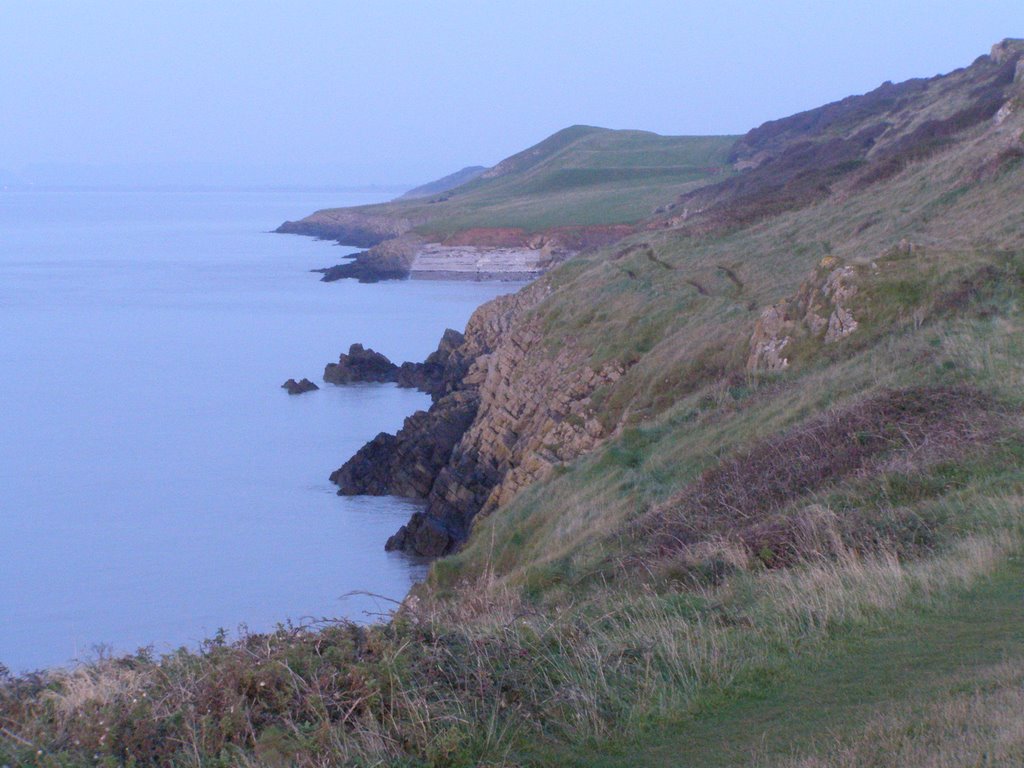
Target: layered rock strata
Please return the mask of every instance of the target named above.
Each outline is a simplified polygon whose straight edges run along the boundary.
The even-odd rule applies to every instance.
[[[765,309],[756,322],[750,342],[750,350],[746,366],[749,371],[780,371],[789,367],[789,349],[796,339],[811,337],[828,344],[837,342],[853,333],[859,325],[849,304],[858,292],[858,270],[865,268],[852,265],[842,265],[833,257],[826,257],[808,279],[803,282],[795,295]],[[909,244],[899,246],[910,248]]]
[[[367,250],[350,255],[345,263],[313,271],[321,274],[324,283],[348,278],[370,283],[389,279],[422,278],[527,280],[535,277],[587,248],[602,246],[618,240],[635,231],[630,225],[599,226],[554,228],[541,233],[531,234],[517,228],[475,228],[462,231],[440,242],[430,241],[420,236],[406,232],[382,240]],[[279,232],[311,233],[301,231],[300,222],[287,222]]]
[[[568,343],[552,354],[529,311],[547,294],[548,287],[537,282],[517,294],[498,298],[480,308],[469,321],[464,337],[448,331],[437,352],[417,367],[407,364],[397,370],[414,372],[421,388],[431,392],[435,402],[429,410],[409,417],[397,435],[379,434],[331,476],[342,494],[395,494],[425,499],[427,505],[390,539],[386,547],[432,557],[450,552],[468,536],[475,518],[511,500],[518,491],[558,466],[595,447],[608,434],[594,415],[591,398],[596,388],[617,380],[625,371],[615,362],[596,371],[584,364],[576,347]]]

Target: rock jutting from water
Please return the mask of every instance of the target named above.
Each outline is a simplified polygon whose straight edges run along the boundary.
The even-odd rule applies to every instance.
[[[286,389],[289,395],[297,395],[312,391],[319,390],[318,386],[307,378],[297,381],[291,378],[281,385],[282,388]]]
[[[507,502],[517,491],[556,466],[595,446],[606,434],[594,417],[589,399],[595,388],[622,374],[621,369],[601,369],[580,380],[575,374],[574,350],[567,346],[555,361],[541,361],[538,331],[528,319],[529,311],[548,289],[538,282],[521,292],[496,299],[478,309],[468,323],[465,335],[447,330],[436,352],[421,364],[407,363],[397,369],[396,382],[429,391],[434,401],[430,409],[411,415],[396,435],[382,433],[368,443],[331,476],[341,495],[399,495],[426,500],[426,506],[388,540],[386,548],[423,556],[440,556],[451,552],[465,540],[476,516]]]
[[[349,351],[340,355],[338,363],[328,363],[324,370],[323,379],[326,383],[339,384],[366,382],[384,383],[396,381],[398,367],[385,356],[371,349],[367,349],[357,343],[351,345]]]

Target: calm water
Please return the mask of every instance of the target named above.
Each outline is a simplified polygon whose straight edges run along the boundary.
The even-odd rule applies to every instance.
[[[363,617],[390,608],[385,600],[344,594],[358,589],[400,599],[423,567],[383,550],[384,541],[409,515],[412,503],[395,498],[338,498],[327,475],[376,432],[397,429],[406,415],[430,403],[426,395],[385,385],[330,388],[292,398],[278,387],[287,377],[319,379],[324,365],[357,340],[399,360],[420,360],[433,349],[446,326],[461,328],[477,305],[516,286],[423,281],[375,284],[321,283],[307,269],[337,263],[341,248],[305,238],[268,234],[278,223],[326,206],[376,201],[380,196],[284,191],[0,190],[0,661],[16,671],[88,657],[99,643],[124,651],[155,643],[158,650],[198,641],[221,628],[268,629],[281,620],[328,616]]]

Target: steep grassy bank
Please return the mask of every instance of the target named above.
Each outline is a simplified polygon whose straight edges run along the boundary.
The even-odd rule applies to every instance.
[[[944,342],[913,335],[927,326],[946,334],[943,324],[1014,310],[1020,288],[1020,195],[1024,166],[1012,151],[1024,152],[1021,78],[1003,86],[1005,103],[994,117],[963,129],[956,137],[895,173],[866,186],[851,180],[822,191],[817,200],[740,227],[718,225],[723,209],[717,209],[707,231],[696,231],[692,222],[676,229],[654,228],[599,251],[584,253],[524,291],[513,312],[504,303],[482,309],[474,324],[498,323],[506,330],[475,366],[481,404],[478,415],[427,498],[428,510],[416,523],[431,536],[413,537],[412,551],[438,555],[416,542],[457,541],[465,536],[466,520],[510,503],[525,487],[565,471],[577,458],[634,427],[652,428],[665,442],[652,448],[678,460],[666,469],[665,487],[686,482],[699,467],[679,455],[683,446],[705,444],[693,436],[694,419],[715,405],[750,413],[749,395],[776,381],[780,400],[768,406],[769,421],[759,416],[738,424],[733,440],[746,441],[792,425],[805,416],[890,383],[899,387],[910,381],[948,381],[922,362],[936,357]],[[874,346],[913,343],[894,367]],[[863,123],[917,121],[918,115],[859,114]],[[1000,77],[1005,64],[981,61],[979,78]],[[603,515],[623,496],[601,484]],[[1012,325],[985,331],[1001,338],[1012,338]],[[549,503],[552,519],[576,518]],[[599,487],[573,477],[571,481],[593,495]],[[656,493],[659,486],[644,479],[639,494]]]
[[[648,218],[657,207],[672,203],[674,197],[731,172],[726,158],[737,137],[704,137],[662,136],[644,131],[612,130],[580,125],[567,128],[486,170],[472,180],[431,197],[401,198],[389,203],[319,211],[299,222],[311,234],[344,238],[343,232],[331,230],[332,223],[345,221],[348,216],[397,222],[402,234],[409,232],[440,241],[457,233],[475,229],[516,229],[532,235],[553,228],[637,223]],[[394,235],[382,230],[380,240]]]

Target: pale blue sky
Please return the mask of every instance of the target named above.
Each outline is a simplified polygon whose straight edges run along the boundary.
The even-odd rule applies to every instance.
[[[762,122],[870,89],[885,81],[928,76],[966,65],[1003,37],[1024,35],[1022,0],[872,2],[769,2],[580,2],[517,0],[513,2],[52,2],[0,2],[0,181],[13,178],[222,183],[323,184],[411,183],[425,181],[469,164],[490,164],[572,123],[680,134],[741,133]]]

